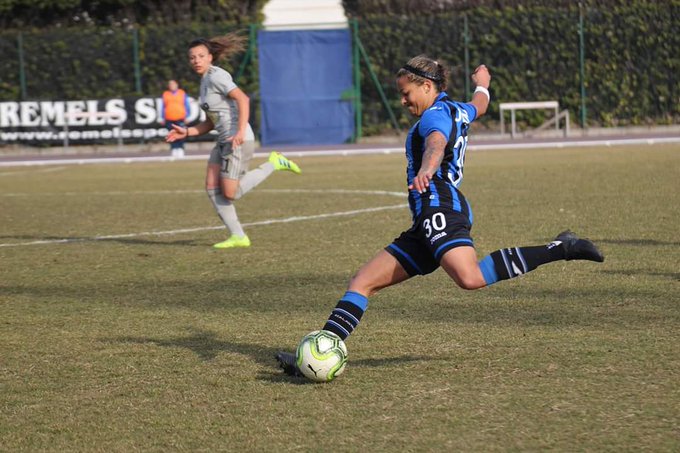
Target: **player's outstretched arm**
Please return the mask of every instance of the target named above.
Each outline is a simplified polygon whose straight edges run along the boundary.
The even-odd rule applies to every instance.
[[[209,118],[204,121],[200,123],[195,126],[187,127],[186,128],[176,125],[172,125],[173,129],[169,131],[168,135],[166,137],[166,142],[171,143],[175,141],[184,139],[190,136],[195,136],[204,134],[215,128],[212,122]]]
[[[488,68],[482,64],[476,68],[471,77],[477,88],[473,94],[471,102],[477,109],[477,117],[480,117],[486,113],[490,100],[490,96],[488,90],[491,77]]]

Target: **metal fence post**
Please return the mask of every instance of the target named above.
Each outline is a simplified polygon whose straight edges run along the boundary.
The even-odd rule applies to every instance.
[[[465,75],[464,79],[465,83],[465,99],[470,99],[470,65],[469,44],[470,40],[469,40],[468,15],[464,13],[464,61]]]
[[[17,39],[17,44],[19,60],[19,72],[20,92],[21,100],[26,100],[27,96],[26,84],[25,67],[23,45],[23,34],[20,32]]]
[[[382,102],[386,109],[390,117],[390,119],[394,128],[398,133],[399,127],[396,118],[382,87],[376,75],[371,66],[370,59],[358,35],[357,35],[356,39],[358,48],[360,53],[363,58],[367,68],[370,76],[381,98]]]
[[[585,78],[585,55],[584,32],[584,25],[583,2],[579,0],[579,22],[578,26],[579,42],[579,68],[580,90],[581,105],[580,112],[581,128],[586,129],[586,101]]]
[[[245,71],[251,61],[254,60],[254,56],[256,44],[257,34],[256,35],[257,26],[254,24],[249,24],[248,45],[245,54],[237,72],[234,78],[234,82],[237,83]]]
[[[354,92],[355,120],[355,133],[354,142],[355,142],[362,137],[362,111],[361,88],[360,54],[359,48],[358,19],[351,19],[352,27],[353,58]]]
[[[135,90],[138,94],[142,94],[141,79],[140,61],[139,54],[139,37],[137,28],[133,28],[133,60],[134,68],[135,86]]]

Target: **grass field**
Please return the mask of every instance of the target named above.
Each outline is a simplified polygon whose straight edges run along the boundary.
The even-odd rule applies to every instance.
[[[440,271],[388,289],[373,297],[359,329],[348,342],[350,360],[346,373],[331,384],[308,384],[280,375],[271,356],[279,349],[292,349],[303,334],[321,327],[354,271],[410,224],[405,198],[389,192],[404,192],[404,156],[299,158],[304,175],[275,174],[237,205],[254,245],[248,249],[217,252],[210,245],[226,238],[202,188],[204,162],[0,169],[0,451],[544,451],[680,451],[680,183],[680,146],[469,152],[463,189],[475,212],[474,236],[480,256],[501,247],[546,242],[567,227],[596,241],[606,254],[606,263],[558,262],[519,279],[474,292],[461,291]]]

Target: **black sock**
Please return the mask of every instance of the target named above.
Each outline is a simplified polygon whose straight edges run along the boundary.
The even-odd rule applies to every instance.
[[[358,293],[348,290],[338,303],[332,312],[322,330],[324,330],[336,333],[343,341],[356,329],[366,308],[369,300],[364,296]]]
[[[485,280],[488,285],[504,280],[517,277],[535,269],[540,265],[559,260],[565,259],[565,251],[559,244],[551,243],[547,245],[523,247],[501,249],[493,252],[481,260],[479,264]]]

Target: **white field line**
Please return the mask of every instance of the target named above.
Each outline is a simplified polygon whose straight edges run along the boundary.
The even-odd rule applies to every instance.
[[[73,196],[108,196],[131,195],[171,195],[192,194],[205,193],[205,190],[158,190],[156,191],[95,191],[73,192],[42,192],[38,193],[22,192],[18,192],[0,193],[0,197],[28,197],[37,196],[41,197],[54,196],[58,197]]]
[[[526,143],[507,143],[478,145],[471,142],[468,149],[473,151],[480,150],[526,149],[588,147],[603,146],[609,147],[623,145],[651,145],[680,143],[680,137],[659,137],[651,138],[565,141]],[[86,159],[80,158],[13,161],[0,162],[0,167],[42,166],[47,165],[74,165],[118,163],[169,162],[207,159],[208,153],[197,155],[188,155],[182,158],[168,156],[116,157]],[[343,149],[297,151],[285,149],[285,155],[291,157],[322,156],[344,156],[374,154],[383,154],[404,153],[403,147],[387,147],[383,148]],[[266,157],[269,153],[255,153],[255,157]]]
[[[180,229],[163,231],[152,231],[133,233],[110,235],[97,236],[84,238],[69,238],[48,240],[44,240],[16,243],[0,243],[0,247],[16,247],[21,246],[63,244],[81,242],[89,242],[110,240],[148,236],[161,236],[223,229],[226,227],[222,226],[201,227]],[[250,227],[303,221],[346,216],[396,209],[402,209],[408,207],[407,203],[406,204],[393,205],[368,208],[303,216],[296,216],[278,219],[272,219],[247,223],[242,224],[245,227]]]
[[[7,176],[21,175],[25,174],[44,173],[49,173],[58,171],[63,170],[67,167],[61,166],[59,167],[50,167],[39,169],[35,169],[15,171],[0,172],[0,177]]]
[[[52,196],[108,196],[131,195],[170,195],[193,194],[200,194],[205,193],[205,190],[168,190],[146,191],[111,191],[89,192],[40,192],[39,197]],[[376,190],[329,189],[255,189],[252,193],[311,193],[330,194],[328,193],[340,194],[379,195],[392,196],[400,198],[406,198],[406,192],[400,192]],[[9,193],[0,193],[0,197],[27,197],[36,196],[36,193],[22,192],[11,192]]]
[[[377,190],[343,189],[255,189],[259,192],[282,193],[324,193],[347,194],[379,195],[393,196],[400,198],[406,198],[407,194],[406,191],[400,192]]]
[[[207,160],[208,154],[201,155],[188,155],[183,158],[178,158],[163,156],[122,157],[94,158],[89,159],[77,158],[54,159],[38,160],[32,160],[12,161],[0,162],[0,167],[32,166],[55,165],[73,165],[96,164],[119,163],[132,163],[155,162],[167,162],[193,160]]]

